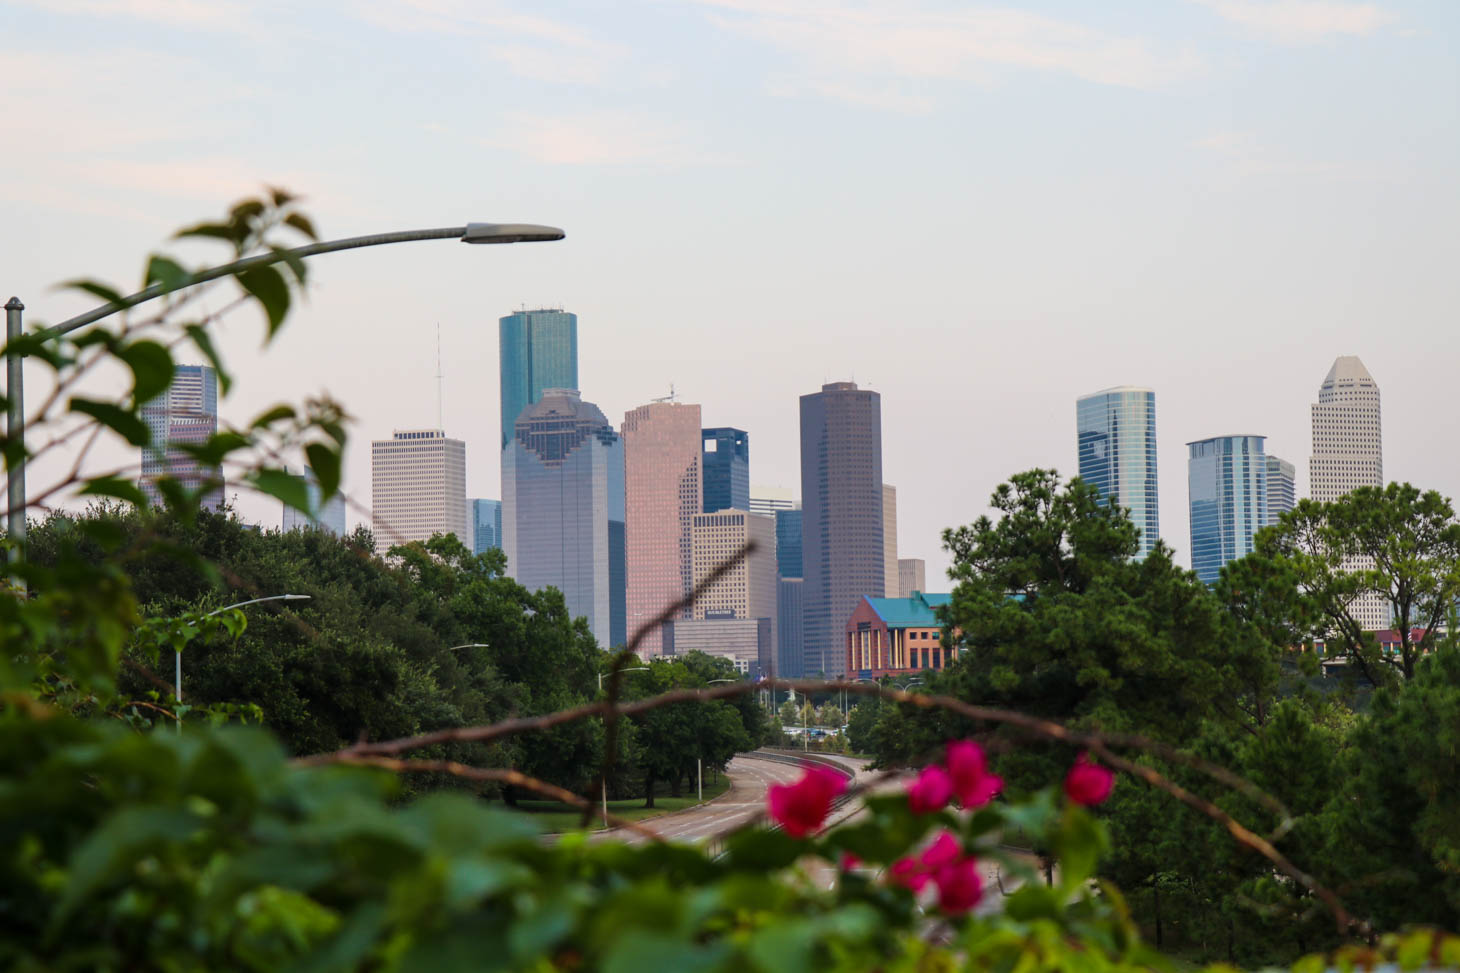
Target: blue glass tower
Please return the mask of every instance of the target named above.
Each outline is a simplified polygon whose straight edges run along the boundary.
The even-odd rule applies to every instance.
[[[1264,452],[1265,436],[1228,436],[1189,442],[1189,488],[1192,567],[1202,582],[1211,585],[1216,582],[1222,565],[1252,552],[1254,534],[1268,523],[1267,457]]]
[[[539,401],[545,389],[578,389],[577,316],[559,309],[520,310],[500,319],[501,449],[513,439],[515,421],[526,407]]]
[[[478,555],[489,549],[502,547],[502,506],[500,501],[491,499],[472,499],[473,553]]]
[[[778,576],[782,578],[803,578],[803,518],[801,509],[775,510],[775,528],[776,532]]]
[[[1129,510],[1130,518],[1140,532],[1138,558],[1144,558],[1152,551],[1159,538],[1156,438],[1154,392],[1146,388],[1122,386],[1080,397],[1077,401],[1079,476],[1098,488],[1103,497]]]
[[[742,430],[727,427],[702,429],[702,444],[703,512],[710,513],[727,509],[750,510],[749,487],[748,434]]]

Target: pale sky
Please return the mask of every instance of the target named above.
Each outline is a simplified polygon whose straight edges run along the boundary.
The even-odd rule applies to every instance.
[[[1460,5],[1450,0],[1177,0],[1110,2],[939,3],[934,0],[511,3],[486,0],[365,0],[295,4],[225,0],[0,0],[1,289],[26,301],[28,322],[57,321],[90,305],[52,285],[85,274],[130,285],[170,232],[272,182],[300,193],[325,238],[478,220],[544,222],[567,229],[562,243],[491,247],[420,243],[316,258],[309,297],[266,353],[255,313],[234,315],[222,340],[239,378],[222,416],[241,424],[273,402],[329,390],[355,415],[346,491],[369,505],[369,440],[436,423],[436,324],[442,330],[447,435],[467,440],[468,496],[499,497],[497,318],[517,307],[561,306],[579,314],[581,392],[612,419],[670,389],[703,406],[704,423],[749,430],[752,482],[798,487],[798,396],[848,378],[882,393],[885,479],[899,488],[900,555],[929,559],[928,588],[946,591],[940,529],[974,520],[1001,479],[1035,465],[1076,472],[1075,397],[1121,383],[1156,389],[1162,535],[1188,564],[1186,441],[1230,433],[1267,435],[1269,452],[1295,462],[1306,493],[1310,404],[1335,355],[1360,355],[1383,391],[1386,477],[1460,494],[1454,381],[1459,367]],[[278,503],[242,495],[244,516],[277,527]],[[197,246],[184,252],[201,264],[225,255]],[[31,369],[30,402],[45,394],[39,369]]]

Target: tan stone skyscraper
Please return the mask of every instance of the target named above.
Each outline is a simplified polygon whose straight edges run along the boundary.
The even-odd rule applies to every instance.
[[[900,587],[899,578],[897,528],[897,494],[895,486],[883,483],[882,487],[883,505],[884,594],[894,598]]]
[[[1361,486],[1383,487],[1380,390],[1358,356],[1342,356],[1337,358],[1320,387],[1318,402],[1312,405],[1312,454],[1310,460],[1310,496],[1316,502],[1331,502]],[[1351,607],[1352,616],[1368,631],[1385,629],[1389,623],[1387,604],[1375,594],[1360,597]],[[1344,565],[1351,570],[1366,567],[1361,562]]]
[[[465,493],[465,445],[463,441],[447,438],[440,429],[395,431],[391,439],[372,442],[372,509],[373,527],[380,554],[391,546],[417,540],[426,540],[436,533],[453,533],[468,546],[471,538]]]
[[[701,407],[675,402],[654,402],[625,413],[622,436],[624,454],[627,635],[629,639],[671,603],[686,596],[693,589],[692,523],[702,504]],[[662,631],[649,631],[637,650],[642,658],[657,656],[663,652]],[[688,611],[678,617],[689,618]]]

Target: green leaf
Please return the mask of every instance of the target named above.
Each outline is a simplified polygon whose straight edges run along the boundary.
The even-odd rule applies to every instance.
[[[1004,911],[1011,918],[1023,921],[1039,919],[1048,919],[1058,921],[1061,917],[1060,901],[1053,889],[1044,885],[1025,885],[1004,899]]]
[[[188,285],[192,280],[192,274],[171,258],[161,254],[152,254],[149,259],[145,274],[144,288],[155,283],[160,284],[169,292]]]
[[[307,485],[304,477],[273,469],[261,469],[249,475],[249,482],[261,492],[277,498],[288,506],[311,515],[315,512],[310,509]]]
[[[298,413],[290,406],[282,404],[273,407],[256,417],[250,424],[250,428],[257,429],[267,427],[279,422],[294,419]]]
[[[89,416],[116,432],[134,446],[147,446],[150,442],[150,432],[145,423],[133,412],[121,408],[113,404],[73,396],[69,403],[69,411]]]
[[[168,349],[159,343],[148,340],[139,340],[115,349],[117,356],[125,362],[133,373],[132,399],[138,406],[151,401],[170,387],[174,378],[174,362]]]
[[[727,957],[728,947],[724,942],[705,947],[697,946],[690,941],[632,929],[618,938],[605,958],[602,967],[603,973],[645,973],[649,971],[672,970],[676,973],[697,973],[717,968]]]
[[[321,443],[310,443],[305,446],[304,451],[320,487],[322,502],[334,496],[339,491],[341,476],[341,452]]]
[[[727,860],[731,868],[758,871],[776,870],[787,867],[809,850],[808,845],[791,837],[781,830],[756,830],[738,831],[727,840]]]
[[[302,258],[289,249],[271,245],[268,249],[276,255],[289,267],[296,281],[301,285],[305,284],[307,279],[307,266]]]
[[[226,371],[213,343],[205,328],[196,324],[186,326],[184,330],[197,348],[204,355],[215,370],[222,395],[227,395],[232,383],[231,375]]]
[[[1094,816],[1078,805],[1071,804],[1066,807],[1060,826],[1053,836],[1052,844],[1060,862],[1060,882],[1068,893],[1077,893],[1094,873],[1100,856],[1108,847],[1108,839],[1104,827]]]
[[[265,266],[246,271],[237,275],[237,279],[242,287],[257,300],[265,312],[269,322],[268,339],[272,338],[282,324],[288,312],[290,304],[290,295],[288,286],[283,277],[275,268]]]
[[[311,221],[302,214],[298,212],[287,215],[283,222],[313,240],[318,240],[318,235]]]
[[[174,235],[174,239],[193,237],[199,237],[220,239],[231,243],[236,246],[244,242],[247,236],[247,228],[227,224],[211,223],[200,223],[179,231]]]
[[[249,439],[236,432],[226,430],[211,436],[205,443],[176,443],[171,447],[192,457],[204,466],[217,467],[233,452],[246,448],[252,444]]]
[[[64,289],[70,289],[79,290],[99,298],[110,304],[122,304],[125,300],[124,296],[109,286],[90,279],[78,279],[65,282],[59,286]]]
[[[298,197],[281,187],[267,186],[265,188],[269,195],[272,204],[276,207],[283,207],[294,201]]]
[[[144,509],[149,505],[145,494],[135,482],[111,476],[105,476],[90,479],[77,492],[81,495],[99,496],[117,498]],[[93,523],[97,521],[87,520],[82,523]]]
[[[75,909],[86,899],[112,881],[129,874],[146,852],[168,844],[184,842],[200,822],[195,816],[179,810],[144,806],[131,806],[118,811],[92,833],[71,857],[68,880],[53,917],[52,933],[57,932]]]

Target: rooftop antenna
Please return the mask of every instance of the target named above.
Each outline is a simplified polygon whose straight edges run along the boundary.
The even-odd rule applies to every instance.
[[[671,382],[668,395],[650,399],[652,403],[671,402],[676,401],[676,392],[673,382]]]
[[[439,321],[436,325],[437,351],[437,370],[436,374],[438,406],[438,427],[444,436],[443,380],[440,330]]]

